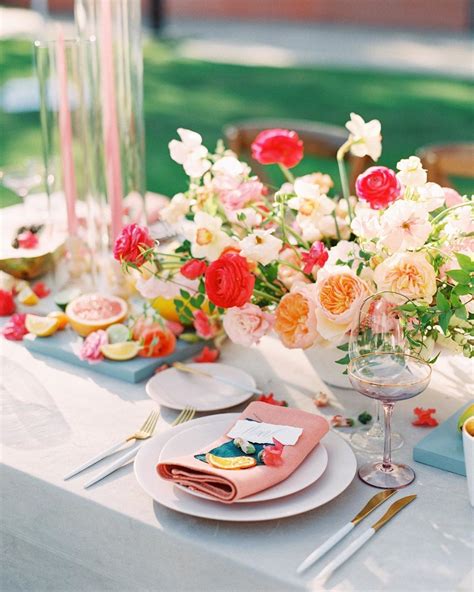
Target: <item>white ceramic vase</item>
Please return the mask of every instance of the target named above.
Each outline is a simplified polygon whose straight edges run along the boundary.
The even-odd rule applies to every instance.
[[[352,388],[347,374],[342,374],[347,367],[335,362],[341,359],[347,354],[336,347],[328,347],[314,346],[304,351],[305,355],[321,379],[326,383],[332,386],[340,388],[348,389]]]

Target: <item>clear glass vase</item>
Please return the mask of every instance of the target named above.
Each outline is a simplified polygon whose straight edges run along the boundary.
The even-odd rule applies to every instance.
[[[75,17],[79,35],[82,40],[95,39],[97,44],[96,67],[99,76],[102,107],[102,123],[105,190],[109,211],[110,246],[112,246],[124,223],[129,222],[146,223],[143,94],[143,65],[141,27],[141,0],[75,0]]]
[[[84,42],[77,39],[64,39],[61,30],[53,41],[36,41],[34,45],[35,64],[40,94],[40,115],[45,173],[45,184],[48,197],[50,226],[53,233],[65,231],[67,255],[63,264],[57,268],[55,276],[57,290],[77,283],[83,291],[96,289],[98,282],[100,254],[105,246],[105,230],[103,205],[100,188],[100,166],[96,133],[100,120],[99,102],[97,98],[98,85],[94,69],[93,55],[96,50],[93,41]]]

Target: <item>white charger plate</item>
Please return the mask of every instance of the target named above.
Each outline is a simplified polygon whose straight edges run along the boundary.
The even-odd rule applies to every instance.
[[[238,368],[219,363],[195,363],[188,366],[248,387],[248,391],[225,384],[211,378],[199,376],[170,368],[157,374],[150,379],[146,386],[146,391],[149,397],[158,403],[172,409],[181,410],[189,405],[193,406],[197,412],[206,412],[220,410],[235,406],[249,399],[253,394],[256,384],[252,376]]]
[[[236,501],[235,503],[248,503],[261,502],[276,499],[293,494],[312,484],[323,474],[328,462],[327,452],[323,444],[318,444],[302,463],[295,472],[283,481],[263,491]],[[166,442],[161,451],[159,461],[183,455],[191,454],[217,439],[227,431],[231,425],[227,417],[215,416],[216,420],[209,417],[210,421],[202,424],[195,424],[180,432]],[[175,485],[190,494],[203,499],[212,500],[217,503],[215,499],[205,494],[180,485]]]
[[[192,496],[176,487],[170,482],[159,477],[156,468],[163,447],[174,435],[189,428],[191,422],[174,427],[160,433],[141,447],[135,459],[135,475],[140,486],[158,503],[173,510],[192,516],[216,520],[244,522],[279,519],[307,512],[329,502],[345,490],[353,480],[357,467],[357,461],[351,448],[342,438],[331,430],[322,440],[328,455],[328,464],[324,473],[315,483],[292,495],[266,502],[242,504],[225,504]],[[193,426],[211,422],[216,418],[228,419],[229,427],[240,415],[232,413],[192,420]]]

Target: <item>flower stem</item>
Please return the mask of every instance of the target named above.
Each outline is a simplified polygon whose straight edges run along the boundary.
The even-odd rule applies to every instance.
[[[254,295],[259,297],[264,298],[268,300],[271,300],[272,302],[279,303],[280,299],[272,295],[266,293],[259,290],[254,289],[253,292]]]
[[[287,167],[280,163],[279,164],[280,170],[281,170],[286,180],[291,183],[294,183],[295,179],[293,175]]]
[[[352,221],[353,217],[352,209],[349,197],[350,197],[347,175],[345,167],[344,159],[345,155],[348,151],[352,145],[352,141],[349,139],[338,149],[337,154],[337,159],[342,189],[343,196],[347,202],[349,219]]]

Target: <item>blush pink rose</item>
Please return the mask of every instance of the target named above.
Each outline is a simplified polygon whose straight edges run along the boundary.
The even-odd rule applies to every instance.
[[[257,305],[248,303],[241,307],[235,307],[228,309],[223,318],[223,323],[224,329],[231,340],[235,343],[248,347],[259,342],[261,338],[273,327],[273,316],[270,314],[261,310]]]
[[[79,352],[79,358],[84,361],[87,361],[92,364],[100,362],[103,358],[103,355],[100,348],[108,343],[107,333],[102,330],[98,330],[89,334],[84,340]]]
[[[451,207],[460,204],[464,201],[462,197],[455,189],[447,187],[442,187],[445,197],[445,203],[447,207]]]

